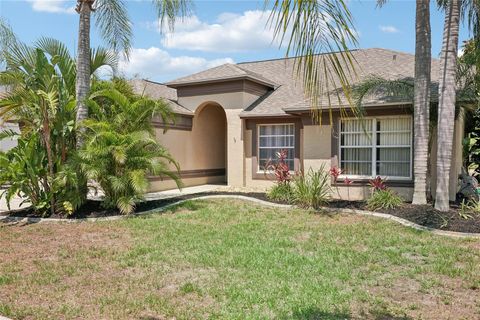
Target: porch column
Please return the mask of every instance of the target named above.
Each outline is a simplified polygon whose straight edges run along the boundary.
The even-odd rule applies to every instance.
[[[244,187],[244,166],[245,162],[244,145],[242,130],[242,120],[239,116],[243,109],[225,109],[227,121],[227,185],[235,187]]]

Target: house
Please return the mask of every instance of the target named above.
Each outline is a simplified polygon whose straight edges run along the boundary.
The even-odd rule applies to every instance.
[[[330,101],[324,96],[319,98],[317,113],[319,117],[312,117],[311,103],[305,96],[301,79],[295,76],[295,58],[290,58],[222,65],[163,84],[138,79],[133,82],[136,91],[156,98],[165,97],[178,117],[174,125],[169,125],[159,121],[155,122],[158,139],[180,163],[182,181],[188,186],[210,183],[225,183],[233,187],[264,190],[273,184],[273,179],[264,169],[265,164],[281,149],[288,149],[288,165],[294,171],[339,166],[355,183],[349,187],[342,183],[343,175],[335,185],[335,196],[363,199],[370,194],[368,180],[378,175],[387,178],[389,186],[407,199],[411,199],[413,191],[413,135],[412,102],[404,97],[388,96],[380,93],[367,97],[364,101],[365,116],[362,120],[355,118],[351,112],[345,96],[340,93]],[[414,55],[385,49],[374,48],[351,51],[358,64],[356,75],[351,82],[355,84],[372,75],[390,79],[412,79],[414,75]],[[455,123],[454,152],[451,177],[450,194],[454,200],[457,184],[457,177],[462,165],[462,142],[464,128],[463,117],[461,112]],[[155,191],[174,188],[176,184],[164,177],[151,177],[151,188]],[[432,97],[435,101],[439,72],[438,60],[432,60]],[[435,147],[433,147],[430,168],[435,191]]]
[[[6,151],[16,146],[17,144],[16,139],[12,138],[7,138],[0,140],[0,151]],[[10,131],[8,130],[14,131],[18,133],[19,131],[18,125],[11,123],[7,122],[3,123],[0,117],[0,132],[5,131]],[[0,86],[0,98],[5,94],[7,90],[5,86]]]

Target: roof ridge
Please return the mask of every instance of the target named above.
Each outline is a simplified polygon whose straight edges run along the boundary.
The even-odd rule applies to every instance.
[[[291,56],[293,57],[274,58],[261,60],[247,61],[240,62],[236,63],[237,65],[242,64],[258,63],[265,62],[273,61],[286,60],[296,59],[301,57],[303,56]],[[331,51],[333,52],[328,52],[316,54],[314,55],[324,55],[338,53],[341,51]],[[362,50],[366,50],[367,49],[362,49],[357,48],[349,50],[350,52],[354,52]]]

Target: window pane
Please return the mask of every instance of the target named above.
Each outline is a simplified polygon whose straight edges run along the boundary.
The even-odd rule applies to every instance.
[[[385,161],[406,162],[410,162],[410,148],[377,148],[377,160],[380,161]]]
[[[363,161],[367,161],[371,163],[372,159],[372,149],[370,148],[342,148],[341,151],[341,157],[342,161],[346,161],[347,162],[352,161],[356,161],[358,162]]]
[[[410,117],[401,117],[397,118],[389,118],[367,119],[360,120],[354,119],[341,120],[340,130],[340,165],[346,175],[354,175],[371,176],[376,175],[402,177],[410,177],[411,167],[412,122]],[[376,148],[376,159],[372,158],[374,148]]]
[[[392,133],[377,133],[377,145],[393,145],[391,146],[399,145],[403,145],[403,146],[412,144],[411,143],[411,136],[409,132],[396,132]]]
[[[386,118],[384,119],[377,119],[377,131],[385,132],[392,131],[411,131],[411,118]]]
[[[377,174],[382,175],[402,177],[410,177],[410,148],[377,148]]]
[[[354,132],[371,133],[372,127],[372,119],[356,120],[358,119],[349,119],[347,120],[342,120],[341,123],[341,131],[344,132]]]
[[[408,163],[402,163],[388,162],[386,163],[377,163],[377,174],[380,175],[384,176],[405,177],[409,177],[410,175],[410,164]]]
[[[342,168],[344,174],[351,175],[371,176],[372,174],[372,163],[370,162],[346,162],[342,161],[341,164],[341,170]]]
[[[294,124],[281,124],[279,125],[263,125],[259,126],[259,170],[265,170],[265,166],[270,162],[278,160],[277,153],[283,150],[287,150],[287,158],[285,161],[290,170],[294,170],[294,143],[295,139],[294,134]]]

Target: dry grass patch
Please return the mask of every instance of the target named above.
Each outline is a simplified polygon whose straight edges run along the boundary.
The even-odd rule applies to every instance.
[[[320,319],[439,319],[444,315],[453,319],[480,319],[480,262],[479,241],[450,239],[412,230],[384,220],[350,215],[326,215],[300,210],[283,210],[262,207],[239,201],[217,200],[187,202],[163,214],[106,223],[89,223],[61,225],[0,226],[0,313],[17,319]]]

